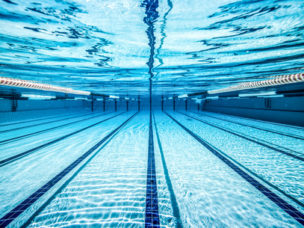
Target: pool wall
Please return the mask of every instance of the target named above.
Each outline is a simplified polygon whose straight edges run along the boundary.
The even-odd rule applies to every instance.
[[[288,97],[272,97],[266,98],[262,97],[240,98],[221,98],[213,100],[207,100],[198,102],[190,97],[186,98],[178,98],[164,99],[159,96],[155,96],[152,100],[153,106],[153,110],[180,111],[178,110],[197,111],[208,111],[235,115],[240,116],[281,123],[304,126],[304,96]],[[106,99],[105,103],[101,100],[94,100],[94,103],[90,100],[20,100],[0,99],[0,111],[3,117],[7,116],[12,118],[17,114],[16,113],[43,110],[47,112],[58,110],[73,109],[90,110],[94,112],[113,111],[122,111],[149,110],[149,101],[148,97],[139,97],[140,101],[138,102],[138,98],[129,100],[121,99]],[[14,101],[16,107],[14,111]]]
[[[224,98],[216,100],[207,100],[204,104],[204,110],[209,111],[222,113],[264,120],[275,122],[290,124],[304,126],[304,98],[302,95],[297,97],[287,97],[265,98],[234,98],[226,99]]]

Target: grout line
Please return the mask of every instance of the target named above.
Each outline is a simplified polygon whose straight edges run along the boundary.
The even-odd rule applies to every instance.
[[[12,141],[16,141],[16,140],[25,138],[41,133],[56,129],[67,126],[71,124],[77,123],[83,121],[89,120],[90,119],[97,118],[102,116],[104,115],[95,115],[88,118],[79,120],[78,120],[61,125],[49,128],[42,130],[27,134],[11,138],[0,141],[0,143],[1,145],[9,143]],[[79,118],[84,116],[80,116],[79,117],[75,117],[75,118]],[[107,114],[109,114],[108,112]],[[39,125],[38,123],[37,125]]]
[[[58,122],[70,119],[77,118],[88,115],[90,114],[76,115],[78,114],[74,115],[76,114],[70,114],[72,115],[65,115],[64,114],[65,118],[59,119],[61,118],[57,119],[54,119],[56,120],[42,122],[30,125],[23,126],[5,130],[1,130],[0,133],[4,133],[12,131],[14,131],[26,128],[34,127],[39,125],[43,125],[51,123]],[[69,116],[67,117],[65,116]]]
[[[191,116],[187,114],[181,113],[182,114],[186,116],[201,122],[205,124],[221,130],[227,132],[231,134],[247,140],[263,146],[265,147],[286,155],[294,158],[301,161],[304,161],[304,158],[294,154],[292,153],[296,153],[303,156],[304,154],[301,153],[275,144],[270,143],[252,136],[247,136],[244,134],[237,133],[236,131],[229,130],[226,128],[218,126],[215,124],[210,123],[206,121],[201,120],[195,117]],[[277,146],[283,149],[280,149],[273,146]]]
[[[225,154],[224,153],[215,147],[211,145],[207,142],[197,135],[180,123],[170,115],[166,113],[170,118],[188,133],[212,153],[237,173],[244,179],[253,186],[259,191],[267,197],[278,206],[282,209],[288,214],[301,224],[304,225],[304,214],[288,203],[265,186],[263,185],[248,174],[239,167],[224,156],[221,154]]]
[[[135,113],[120,125],[103,138],[86,152],[67,167],[53,178],[22,202],[0,219],[0,227],[8,226],[8,225],[28,208],[33,204],[51,188],[57,183],[73,169],[79,164],[86,158],[96,150],[105,142],[111,137],[123,126],[132,118],[138,113]]]
[[[176,219],[176,228],[181,228],[183,227],[180,215],[179,207],[177,201],[174,191],[172,183],[170,177],[169,172],[167,167],[165,158],[161,143],[155,118],[154,114],[153,117],[155,129],[156,137],[157,138],[158,146],[160,151],[162,164],[163,166],[165,177],[168,188],[169,191],[171,204],[173,212],[173,215]]]
[[[304,140],[304,137],[287,133],[282,132],[269,129],[262,128],[255,126],[246,124],[231,120],[224,119],[219,117],[210,115],[205,113],[201,113],[199,114],[200,116],[204,115],[208,117],[223,121],[224,121],[236,124],[243,126],[249,127],[260,130],[277,134],[289,137],[296,139]]]
[[[28,150],[20,153],[18,154],[2,160],[0,160],[0,167],[2,167],[13,162],[22,158],[38,150],[53,144],[65,139],[76,134],[95,126],[110,119],[114,118],[122,114],[121,112],[120,114],[104,119],[98,122],[83,128],[68,134],[60,137],[51,141],[41,145]]]
[[[0,127],[6,127],[12,125],[21,124],[25,123],[38,121],[48,119],[54,118],[58,117],[58,112],[57,114],[51,115],[44,117],[37,118],[20,121],[11,122],[13,121],[11,121],[6,124],[4,123],[5,124],[0,124]],[[70,115],[76,114],[78,113],[69,113],[71,114],[67,114],[61,115],[62,117]]]
[[[41,212],[50,204],[52,200],[54,200],[57,195],[73,180],[86,166],[86,165],[90,163],[92,159],[96,157],[96,156],[109,142],[118,134],[121,129],[120,129],[112,135],[94,154],[89,158],[88,158],[86,162],[81,165],[74,173],[71,177],[66,180],[55,192],[52,196],[48,197],[50,198],[44,202],[30,217],[21,227],[24,228],[28,227],[35,217]]]

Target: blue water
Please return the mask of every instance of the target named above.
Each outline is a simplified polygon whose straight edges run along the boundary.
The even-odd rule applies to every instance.
[[[304,127],[276,123],[218,113],[202,111],[195,99],[188,99],[188,111],[185,110],[185,100],[176,99],[176,112],[173,108],[172,95],[186,94],[221,88],[245,81],[261,80],[276,75],[302,72],[304,56],[304,0],[276,0],[252,1],[220,0],[214,1],[192,0],[68,0],[0,0],[0,77],[18,78],[110,95],[120,95],[122,99],[84,100],[27,100],[17,100],[17,111],[12,113],[14,100],[0,99],[0,226],[17,227],[240,227],[302,227],[304,223]],[[283,107],[297,112],[300,99],[285,98],[296,102],[293,106]],[[1,86],[0,94],[6,90],[22,93],[26,91]],[[165,112],[161,111],[161,95],[165,96]],[[49,94],[42,91],[35,91],[41,95]],[[125,101],[124,96],[131,98]]]
[[[41,1],[1,0],[0,5],[0,23],[1,76],[33,80],[64,86],[107,94],[127,94],[132,95],[147,94],[149,89],[149,79],[152,79],[154,94],[176,94],[196,92],[224,87],[236,82],[267,78],[274,75],[297,73],[303,69],[304,4],[302,0],[281,0],[247,1],[225,0],[210,1],[194,0],[189,1],[185,0],[105,1],[92,0],[56,1],[47,0]]]

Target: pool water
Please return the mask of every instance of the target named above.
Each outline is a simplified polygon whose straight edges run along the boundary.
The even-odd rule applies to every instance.
[[[270,79],[277,75],[302,74],[304,55],[304,0],[265,0],[261,1],[239,0],[59,0],[1,0],[0,5],[0,77],[27,80],[84,91],[88,96],[5,86],[0,87],[0,227],[234,227],[303,227],[304,220],[304,127],[270,122],[273,111],[278,115],[273,121],[287,123],[301,123],[303,88],[282,94],[282,90],[270,90],[276,97],[259,94],[244,99],[238,94],[223,101],[236,99],[235,106],[242,98],[246,107],[239,108],[255,114],[255,108],[264,110],[254,119],[212,112],[204,110],[205,99],[217,99],[206,92],[245,82],[252,82]],[[281,118],[287,113],[293,113],[294,121]],[[273,97],[276,110],[271,108]]]

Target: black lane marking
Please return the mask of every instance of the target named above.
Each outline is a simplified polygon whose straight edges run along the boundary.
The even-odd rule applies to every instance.
[[[147,179],[146,194],[146,199],[145,220],[145,227],[160,227],[159,213],[158,206],[157,180],[156,178],[155,165],[154,145],[153,136],[152,116],[152,112],[150,109],[149,131],[149,135],[148,156]]]
[[[81,156],[68,166],[62,171],[44,185],[26,199],[0,219],[0,227],[4,227],[7,226],[22,213],[34,203],[42,196],[65,176],[80,163],[91,154],[122,127],[132,118],[138,113],[135,113],[125,121],[97,143]]]
[[[58,114],[53,114],[55,115],[52,115],[45,117],[38,118],[32,119],[21,121],[10,123],[12,122],[1,124],[0,123],[0,127],[4,127],[12,125],[20,124],[29,122],[33,122],[42,120],[49,119],[57,118],[58,116]],[[73,115],[73,112],[72,114],[68,114],[60,115],[61,117],[71,115]]]
[[[237,165],[241,167],[254,176],[258,178],[269,185],[270,186],[278,191],[296,203],[303,207],[304,207],[304,204],[300,201],[292,196],[288,194],[276,186],[266,180],[262,177],[250,170],[246,167],[241,164],[237,161],[228,155],[226,153],[222,152],[223,154],[235,163],[237,163]]]
[[[295,125],[286,124],[275,122],[268,121],[264,120],[255,119],[247,117],[241,116],[230,114],[219,112],[214,111],[210,111],[206,110],[207,112],[216,113],[223,115],[225,115],[231,117],[231,116],[237,118],[241,118],[241,119],[253,121],[258,122],[269,124],[281,126],[285,127],[292,128],[300,130],[304,130],[304,127],[299,126]]]
[[[180,213],[178,205],[175,194],[173,188],[173,187],[168,170],[164,154],[161,143],[156,123],[155,116],[153,115],[155,130],[158,144],[161,156],[162,163],[164,171],[166,181],[169,191],[171,204],[172,204],[173,215],[176,219],[176,225],[175,227],[179,228],[183,227],[182,224],[180,216]]]
[[[22,158],[38,150],[53,144],[67,138],[85,130],[86,130],[103,122],[116,117],[122,114],[123,113],[121,113],[105,119],[93,124],[83,128],[76,131],[63,136],[46,143],[18,154],[2,160],[0,162],[0,167],[2,167],[13,162]]]
[[[220,152],[226,157],[232,161],[237,165],[245,170],[249,173],[251,174],[262,181],[263,182],[270,186],[274,189],[281,193],[282,194],[286,197],[303,207],[304,207],[304,203],[303,203],[297,199],[290,195],[285,192],[278,187],[268,181],[254,172],[249,169],[228,155],[222,151]]]
[[[39,207],[27,220],[21,227],[21,228],[25,228],[28,227],[35,217],[47,207],[51,202],[59,193],[63,191],[63,190],[83,169],[87,164],[89,164],[92,159],[96,157],[96,156],[119,132],[122,128],[120,128],[119,131],[118,131],[109,138],[108,139],[88,160],[75,171],[73,175],[64,182],[48,200]]]
[[[297,155],[291,153],[285,150],[293,151],[291,152],[296,153],[304,155],[296,151],[279,146],[280,147],[284,149],[280,149],[270,145],[268,144],[276,145],[260,139],[258,139],[252,136],[248,137],[244,135],[246,134],[240,134],[236,132],[229,130],[223,127],[218,126],[214,124],[210,123],[206,121],[201,120],[195,117],[182,113],[184,115],[201,122],[205,124],[213,127],[224,131],[239,137],[255,143],[263,146],[273,150],[289,156],[299,160],[304,161],[304,158]],[[278,146],[277,144],[276,146]],[[262,142],[263,141],[265,142]]]
[[[63,127],[76,123],[83,121],[84,121],[95,118],[101,117],[103,115],[97,115],[84,119],[78,120],[65,124],[49,128],[42,130],[27,134],[19,136],[4,140],[0,141],[0,144],[6,144],[16,140],[26,138],[30,136],[31,136],[48,131]],[[81,116],[80,117],[76,117],[76,118],[80,118]]]
[[[304,137],[296,135],[274,130],[262,128],[248,124],[240,123],[236,121],[230,120],[229,120],[215,116],[209,115],[205,113],[201,114],[211,118],[217,119],[219,120],[228,122],[236,124],[243,126],[254,128],[260,130],[277,134],[284,136],[290,137],[296,139],[304,140]]]
[[[223,152],[217,148],[213,146],[212,146],[207,142],[197,135],[180,123],[170,115],[166,113],[171,119],[181,127],[201,144],[205,147],[217,157],[237,173],[244,179],[272,201],[282,209],[288,214],[301,224],[304,225],[304,214],[299,211],[280,197],[274,193],[269,189],[260,183],[232,162],[222,155]]]
[[[72,118],[71,116],[61,119],[57,119],[50,121],[48,121],[40,123],[29,125],[21,127],[14,128],[6,130],[4,130],[0,131],[0,133],[4,133],[18,130],[22,129],[27,128],[43,125],[51,123],[58,122],[70,119],[77,118],[88,115],[91,115],[89,114],[83,114],[85,115],[76,116],[78,115],[74,116],[72,114]]]
[[[258,110],[264,110],[276,112],[277,111],[284,111],[286,112],[287,110],[281,109],[275,109],[259,108],[244,107],[232,106],[220,106],[220,108],[237,109]],[[287,112],[292,112],[299,113],[303,112],[303,110],[288,110],[289,111]],[[214,106],[210,108],[215,108],[213,107],[217,108]]]

